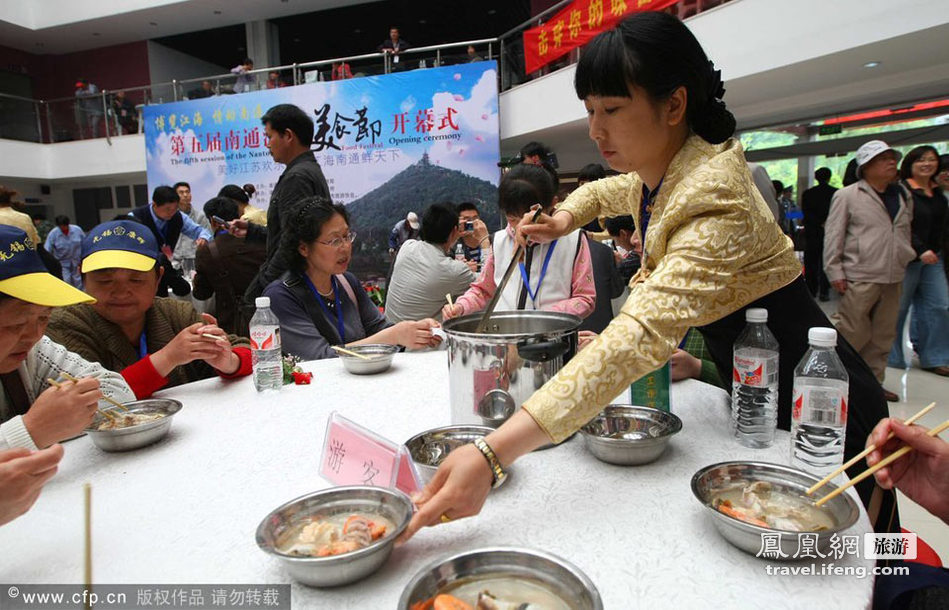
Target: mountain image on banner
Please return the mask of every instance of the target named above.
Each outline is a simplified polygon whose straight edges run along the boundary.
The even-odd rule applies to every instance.
[[[432,203],[474,201],[478,207],[482,219],[492,232],[502,227],[497,204],[497,187],[489,182],[452,169],[448,169],[431,164],[427,154],[423,154],[420,161],[406,168],[378,187],[347,205],[351,228],[358,236],[350,270],[361,277],[376,275],[385,277],[388,266],[388,236],[393,226],[411,211],[416,212],[421,219],[426,208]]]

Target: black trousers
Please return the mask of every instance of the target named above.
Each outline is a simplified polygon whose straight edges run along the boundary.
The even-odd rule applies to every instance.
[[[812,296],[820,295],[825,296],[829,294],[829,282],[823,269],[823,251],[824,231],[823,227],[805,227],[805,239],[804,260],[806,284]]]
[[[807,331],[812,327],[834,327],[810,294],[803,278],[799,277],[790,284],[721,319],[699,329],[723,379],[732,379],[733,344],[746,325],[745,310],[749,308],[764,308],[768,310],[768,326],[780,345],[779,376],[778,428],[790,430],[794,370],[808,348]],[[837,352],[849,374],[849,400],[845,444],[845,461],[865,449],[867,437],[879,421],[888,416],[888,408],[881,386],[868,366],[854,349],[842,336],[838,335]],[[879,506],[874,526],[875,531],[899,533],[899,523],[894,492],[879,490],[871,476],[856,486],[864,505],[869,508]],[[868,467],[862,460],[847,472],[852,478]],[[877,500],[871,502],[876,489]]]

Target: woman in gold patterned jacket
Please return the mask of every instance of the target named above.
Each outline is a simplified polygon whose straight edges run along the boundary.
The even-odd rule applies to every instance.
[[[621,311],[600,336],[578,354],[483,443],[462,447],[451,453],[417,500],[419,508],[404,537],[412,536],[420,527],[477,514],[492,486],[514,460],[540,446],[568,438],[633,381],[666,363],[690,327],[699,328],[723,379],[731,379],[732,345],[745,325],[744,310],[750,307],[768,308],[770,327],[780,344],[778,427],[789,429],[793,370],[806,350],[809,327],[832,326],[808,292],[790,239],[782,233],[749,174],[740,142],[731,138],[736,122],[721,100],[725,92],[719,75],[686,25],[665,13],[636,14],[590,42],[578,63],[574,85],[589,114],[589,133],[612,168],[627,173],[581,186],[550,216],[543,216],[533,225],[527,215],[518,228],[521,238],[545,243],[600,216],[633,215],[638,230],[645,235],[642,267],[631,283],[631,294]],[[888,414],[880,385],[854,350],[841,338],[837,349],[850,375],[850,401],[845,449],[848,458],[861,451],[872,428]],[[879,529],[898,527],[891,494],[877,519]],[[875,486],[868,480],[859,492],[867,505]]]

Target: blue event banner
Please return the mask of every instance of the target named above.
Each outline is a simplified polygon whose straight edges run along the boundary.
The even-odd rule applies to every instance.
[[[271,159],[261,118],[272,105],[295,104],[314,120],[313,150],[325,174],[335,203],[349,204],[374,191],[413,166],[444,168],[486,186],[496,187],[500,177],[497,73],[495,62],[489,61],[327,82],[145,106],[144,115],[149,193],[156,187],[182,181],[190,183],[196,205],[200,206],[226,184],[253,184],[258,192],[252,204],[266,209],[272,190],[284,168]],[[463,198],[466,193],[452,193]]]

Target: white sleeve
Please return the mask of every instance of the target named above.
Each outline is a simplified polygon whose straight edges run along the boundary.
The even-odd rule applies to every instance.
[[[76,354],[69,351],[64,347],[43,336],[30,352],[27,364],[28,379],[33,401],[47,386],[46,378],[58,379],[63,371],[77,378],[93,377],[98,379],[103,394],[120,402],[126,402],[135,400],[134,394],[121,374],[106,369],[98,363],[88,361]]]
[[[0,450],[22,447],[35,451],[39,449],[34,442],[31,436],[22,421],[22,416],[17,416],[0,425]]]

